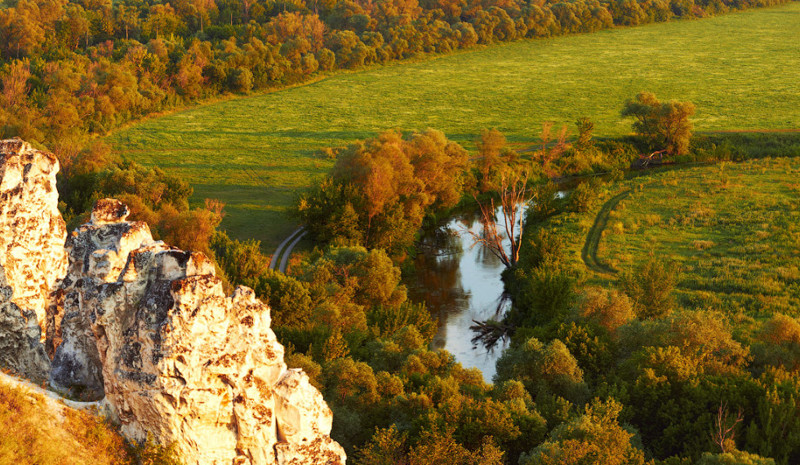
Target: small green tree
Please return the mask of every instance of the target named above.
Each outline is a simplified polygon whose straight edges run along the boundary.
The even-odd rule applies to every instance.
[[[652,257],[652,259],[625,273],[620,278],[620,282],[625,292],[633,301],[636,314],[640,318],[656,318],[668,314],[674,306],[674,299],[672,295],[677,279],[677,271],[674,265]]]
[[[676,101],[660,102],[652,92],[641,92],[633,99],[626,102],[622,112],[622,117],[634,117],[633,129],[638,135],[642,136],[652,150],[657,151],[665,150],[668,155],[682,155],[688,152],[692,128],[692,124],[689,118],[695,113],[695,107],[693,103]]]

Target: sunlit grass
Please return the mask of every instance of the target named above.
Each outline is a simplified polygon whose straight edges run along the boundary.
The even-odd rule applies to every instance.
[[[112,430],[96,417],[84,412],[66,410],[62,413],[55,412],[41,395],[0,383],[0,426],[3,430],[0,434],[0,463],[21,465],[32,464],[73,464],[77,465],[124,464],[129,462],[128,454],[125,443],[121,436]]]
[[[797,81],[800,56],[800,4],[794,3],[783,7],[750,11],[696,21],[682,21],[543,40],[516,42],[414,63],[400,63],[356,73],[344,73],[312,84],[258,96],[233,99],[149,120],[120,131],[108,138],[124,156],[146,164],[158,165],[184,177],[195,187],[195,202],[211,196],[226,202],[228,215],[222,225],[237,238],[259,238],[270,251],[296,226],[284,214],[297,192],[328,171],[333,161],[315,154],[321,147],[342,145],[389,128],[442,130],[450,137],[470,145],[483,128],[495,127],[506,133],[513,142],[523,144],[535,139],[544,120],[571,125],[580,116],[590,116],[596,123],[596,135],[613,136],[627,133],[631,124],[618,115],[623,102],[643,89],[654,92],[662,99],[692,100],[697,106],[696,127],[700,131],[800,128],[800,93]]]
[[[611,214],[610,223],[622,225],[616,230],[606,229],[598,249],[598,258],[619,269],[632,267],[652,256],[676,262],[682,271],[677,290],[681,303],[691,308],[720,310],[733,314],[740,312],[757,317],[777,312],[800,315],[800,271],[797,259],[800,251],[800,159],[778,158],[673,171],[627,183],[635,189]]]

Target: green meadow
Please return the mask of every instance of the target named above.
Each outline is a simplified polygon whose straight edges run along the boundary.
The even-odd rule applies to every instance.
[[[797,262],[800,243],[800,158],[766,158],[738,163],[726,163],[647,174],[610,186],[601,193],[603,200],[587,213],[568,213],[554,217],[547,225],[563,238],[567,246],[567,263],[590,283],[613,286],[620,272],[632,269],[653,257],[668,261],[680,270],[675,293],[684,308],[721,311],[744,322],[778,313],[800,316],[800,269]],[[598,241],[590,240],[600,217],[603,219]]]
[[[642,90],[654,91],[659,98],[689,100],[696,104],[695,128],[700,131],[770,130],[800,127],[800,2],[781,7],[744,12],[695,21],[680,21],[543,40],[521,41],[414,62],[398,63],[354,73],[341,73],[304,86],[205,105],[140,122],[107,137],[121,155],[147,165],[157,165],[183,177],[193,185],[197,205],[205,198],[218,198],[227,204],[223,226],[236,238],[258,238],[269,252],[297,225],[286,213],[297,192],[323,176],[334,162],[318,153],[322,147],[340,146],[393,127],[405,130],[436,128],[470,147],[483,128],[499,128],[519,147],[535,141],[543,121],[571,125],[578,117],[589,116],[595,123],[597,136],[617,136],[630,132],[630,123],[618,115],[624,101]]]
[[[673,260],[682,271],[677,290],[682,303],[689,308],[711,309],[757,316],[780,312],[800,316],[800,272],[797,261],[800,247],[800,159],[777,158],[667,172],[650,178],[632,181],[632,192],[612,211],[598,248],[597,259],[620,270],[653,256]]]

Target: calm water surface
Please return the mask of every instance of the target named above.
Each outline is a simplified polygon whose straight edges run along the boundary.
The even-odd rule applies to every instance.
[[[425,302],[430,313],[440,321],[439,330],[433,341],[433,348],[449,350],[464,367],[476,367],[482,371],[486,380],[490,381],[495,372],[495,362],[507,345],[507,341],[501,341],[491,350],[472,343],[473,332],[469,328],[475,320],[479,321],[491,318],[499,319],[505,311],[508,304],[502,298],[504,287],[500,277],[504,267],[502,262],[489,251],[480,245],[473,246],[474,241],[468,230],[480,235],[482,226],[477,213],[465,213],[453,218],[436,230],[427,234],[422,238],[415,264],[416,274],[408,283],[410,296],[414,301]]]

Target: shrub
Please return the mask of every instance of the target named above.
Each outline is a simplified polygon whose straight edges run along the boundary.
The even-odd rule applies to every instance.
[[[586,212],[592,209],[596,204],[598,200],[598,186],[596,182],[589,181],[580,183],[571,193],[569,199],[569,210],[577,212]]]
[[[588,287],[583,290],[579,306],[579,312],[580,316],[606,329],[609,333],[613,333],[621,326],[635,318],[635,313],[633,307],[633,303],[627,295],[614,289],[606,289],[598,287]]]
[[[675,300],[672,292],[676,284],[678,272],[674,264],[653,258],[635,268],[624,273],[620,277],[620,283],[626,293],[633,301],[636,314],[640,318],[656,318],[661,317],[669,313],[675,305]]]
[[[752,347],[757,361],[764,365],[781,366],[785,369],[791,371],[800,371],[800,322],[795,318],[781,314],[776,314],[764,324],[758,336],[759,341]]]

